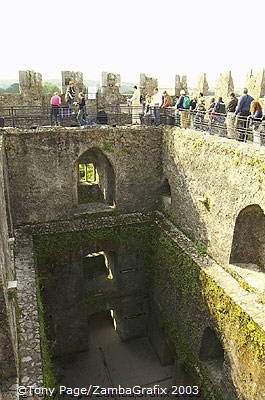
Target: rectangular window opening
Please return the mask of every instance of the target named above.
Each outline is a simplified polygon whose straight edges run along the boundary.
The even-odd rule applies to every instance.
[[[79,164],[78,166],[79,178],[79,182],[93,182],[93,183],[97,182],[97,172],[95,167],[93,163],[89,163],[87,164]]]

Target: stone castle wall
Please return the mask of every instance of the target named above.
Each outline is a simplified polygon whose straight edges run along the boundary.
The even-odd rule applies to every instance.
[[[13,240],[12,224],[8,216],[9,212],[8,195],[8,183],[6,179],[5,172],[7,167],[5,163],[5,157],[3,145],[3,139],[1,134],[0,139],[0,175],[1,179],[0,192],[0,216],[1,226],[0,245],[1,249],[0,256],[0,322],[1,320],[0,334],[0,394],[2,390],[4,396],[10,386],[15,383],[18,372],[18,347],[17,343],[16,314],[16,288],[10,289],[10,283],[16,281],[16,277],[14,265]]]
[[[252,145],[217,137],[207,137],[199,132],[178,129],[174,131],[164,131],[164,139],[163,158],[164,172],[171,188],[172,204],[169,211],[175,224],[189,237],[195,241],[204,243],[207,248],[207,252],[215,259],[222,264],[228,264],[232,243],[234,226],[236,218],[241,210],[252,204],[257,204],[265,211],[265,189],[264,185],[265,179],[263,166],[265,165],[265,153],[263,148],[257,148]]]
[[[35,131],[11,129],[2,130],[8,166],[3,167],[5,161],[0,159],[0,174],[4,175],[2,168],[9,173],[1,182],[12,183],[9,188],[11,213],[16,228],[20,225],[33,224],[17,229],[17,244],[19,252],[16,258],[17,275],[19,282],[19,305],[23,312],[20,319],[21,327],[27,331],[21,340],[22,382],[34,382],[37,376],[42,384],[36,297],[36,287],[32,236],[88,230],[91,226],[102,227],[108,222],[113,227],[118,219],[123,226],[131,223],[127,216],[105,216],[100,220],[95,216],[74,216],[77,185],[76,176],[76,165],[78,158],[88,150],[97,149],[109,162],[115,174],[115,199],[118,212],[137,212],[145,210],[160,210],[163,197],[163,208],[171,222],[159,221],[159,225],[164,234],[156,238],[154,273],[151,278],[156,280],[151,288],[158,312],[169,319],[168,334],[181,331],[193,354],[198,354],[204,331],[207,327],[217,330],[226,350],[224,372],[230,392],[234,390],[232,382],[241,392],[245,389],[246,399],[251,400],[255,389],[256,400],[262,400],[262,393],[265,382],[263,366],[264,352],[264,305],[258,301],[258,296],[224,270],[229,263],[236,220],[242,210],[254,204],[265,210],[264,192],[265,150],[251,145],[178,128],[146,127],[113,127],[64,128],[43,128]],[[9,353],[8,364],[13,371],[8,374],[16,374],[16,343],[13,313],[6,292],[6,281],[15,278],[8,246],[8,239],[12,226],[6,215],[6,197],[4,185],[0,189],[0,212],[3,223],[1,241],[4,255],[1,262],[2,284],[0,291],[2,318],[6,321],[5,342],[0,349],[4,355]],[[33,359],[27,348],[28,339],[32,342],[35,350]],[[264,254],[264,235],[260,235],[257,241]],[[140,213],[134,213],[132,218],[137,224]],[[241,333],[243,342],[238,341],[236,329]],[[167,181],[169,185],[166,196],[162,196]],[[186,327],[190,325],[196,331],[192,333]],[[194,265],[194,261],[202,269],[203,274]],[[160,221],[156,213],[152,220]],[[174,239],[173,247],[167,238]],[[262,384],[261,388],[257,388],[258,381]],[[184,309],[187,317],[181,316]],[[92,252],[100,249],[91,247]],[[29,326],[27,318],[33,322]],[[198,294],[201,302],[196,301]],[[206,257],[206,251],[212,258]]]
[[[161,179],[161,132],[160,128],[145,127],[112,128],[89,127],[85,129],[71,128],[43,128],[35,132],[8,128],[5,132],[5,143],[9,168],[9,178],[12,182],[10,194],[14,225],[58,219],[67,217],[77,205],[75,201],[77,184],[75,174],[77,161],[81,154],[90,149],[97,147],[107,158],[114,169],[115,181],[116,204],[118,209],[130,211],[144,209],[152,209],[158,207]]]

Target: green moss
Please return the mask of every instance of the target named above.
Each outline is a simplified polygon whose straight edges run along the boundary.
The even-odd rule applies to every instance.
[[[187,369],[194,372],[194,364],[199,380],[202,376],[202,381],[206,379],[207,373],[197,356],[192,352],[191,348],[198,348],[196,341],[199,321],[204,321],[206,327],[211,322],[215,327],[219,337],[225,336],[227,345],[234,343],[233,348],[237,352],[237,356],[242,369],[242,377],[238,385],[240,389],[239,397],[245,392],[251,398],[255,398],[255,391],[260,387],[257,383],[265,385],[265,333],[243,309],[234,302],[215,281],[199,268],[187,254],[183,253],[170,238],[160,233],[156,246],[156,256],[154,280],[158,286],[162,286],[164,281],[169,279],[177,290],[181,290],[181,301],[177,304],[179,312],[175,318],[181,318],[180,330],[176,331],[176,326],[167,310],[163,309],[164,316],[169,334],[179,352],[178,357],[187,365]],[[254,377],[259,369],[259,382],[255,383],[255,379],[249,379],[250,376]],[[197,248],[200,254],[204,254],[204,247],[197,243]],[[248,284],[241,282],[247,291],[254,291]]]
[[[207,252],[207,248],[203,243],[197,242],[196,247],[200,255],[205,255]]]
[[[42,368],[43,376],[43,380],[44,386],[52,388],[56,387],[56,381],[53,364],[51,358],[50,350],[49,341],[46,334],[45,320],[44,313],[45,315],[44,307],[42,302],[41,293],[41,287],[40,289],[41,284],[39,279],[37,279],[36,291],[38,307],[39,323],[40,334],[41,342]]]
[[[205,143],[206,142],[202,140],[198,140],[194,142],[193,145],[195,148],[202,147]]]
[[[160,288],[168,286],[164,284],[171,282],[175,291],[180,293],[180,299],[177,305],[180,327],[173,322],[172,315],[166,308],[160,310],[166,332],[174,344],[177,357],[194,377],[200,386],[204,388],[205,399],[221,399],[217,389],[210,379],[207,371],[193,350],[197,346],[198,324],[202,323],[206,326],[215,326],[219,337],[225,336],[227,344],[233,343],[240,363],[244,366],[241,379],[239,383],[240,390],[255,398],[254,390],[248,375],[254,376],[258,367],[261,372],[265,367],[265,334],[259,327],[203,270],[165,234],[150,222],[149,224],[139,224],[131,226],[119,226],[108,228],[93,229],[84,232],[68,233],[58,235],[40,236],[34,238],[34,250],[39,264],[47,266],[40,275],[42,279],[48,279],[52,271],[55,253],[63,261],[65,256],[80,247],[80,244],[90,241],[109,240],[124,244],[133,244],[142,255],[142,265],[145,271],[149,273],[149,286],[146,293],[149,297],[151,304],[153,300],[152,291],[154,287]],[[55,384],[51,359],[49,351],[49,343],[46,337],[44,321],[44,308],[39,300],[40,313],[42,322],[41,333],[45,375],[45,384],[51,386]],[[203,256],[206,252],[206,246],[198,241],[196,245],[198,253]],[[260,384],[265,384],[265,373],[259,376]],[[95,301],[100,301],[100,299],[88,298],[88,305]]]
[[[100,147],[103,150],[107,152],[113,152],[113,142],[109,141],[104,142]]]

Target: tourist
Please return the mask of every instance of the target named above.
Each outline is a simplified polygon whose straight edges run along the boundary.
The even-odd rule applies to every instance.
[[[262,111],[262,107],[259,101],[253,100],[251,103],[250,108],[251,118],[253,122],[253,127],[256,131],[261,123],[263,114]]]
[[[216,104],[215,103],[215,98],[211,98],[210,103],[210,104],[207,109],[207,112],[209,116],[208,129],[210,133],[214,133],[212,131],[216,116],[216,114],[214,112],[214,108]]]
[[[146,125],[150,125],[154,123],[154,116],[152,106],[152,96],[148,94],[145,97],[144,115],[144,122]]]
[[[130,105],[131,103],[132,117],[132,124],[140,124],[140,119],[139,115],[141,110],[140,95],[140,91],[136,85],[133,87],[134,92],[132,96],[129,100]]]
[[[166,92],[168,91],[164,91],[163,94],[163,101],[162,108],[165,108],[170,107],[170,95]]]
[[[205,105],[205,101],[204,94],[202,92],[200,92],[198,98],[198,103],[201,103],[203,100]]]
[[[86,109],[85,96],[81,91],[78,96],[79,100],[80,101],[76,104],[79,106],[79,110],[77,115],[77,119],[80,125],[80,126],[87,125],[86,114]]]
[[[75,98],[76,90],[75,85],[73,81],[70,81],[68,86],[67,87],[65,95],[65,99],[68,106],[69,110],[72,110],[74,99]]]
[[[224,124],[226,113],[226,109],[225,104],[223,101],[222,97],[219,97],[218,100],[213,109],[214,114],[216,114],[215,119],[215,120],[217,127],[217,134],[222,137],[226,136],[225,135],[224,130]]]
[[[235,93],[231,93],[230,96],[230,100],[227,106],[227,115],[226,119],[227,133],[227,137],[233,139],[235,139],[237,136],[235,124],[235,111],[238,103],[238,99],[236,98]]]
[[[201,98],[198,102],[197,106],[196,107],[196,113],[194,122],[195,124],[194,129],[204,130],[203,124],[204,122],[204,118],[206,110],[205,106],[205,102],[203,98]]]
[[[249,95],[248,94],[248,90],[246,87],[243,91],[243,95],[240,97],[235,111],[235,115],[238,116],[238,126],[240,131],[240,135],[239,140],[242,141],[246,141],[247,139],[247,131],[248,125],[247,118],[250,114],[250,106],[252,102],[254,99]]]
[[[60,124],[60,111],[61,99],[57,92],[54,92],[54,94],[51,98],[50,102],[51,106],[51,114],[52,122],[54,122],[55,126],[59,126]]]
[[[152,105],[154,113],[155,124],[158,125],[160,124],[160,108],[163,102],[162,100],[162,96],[160,92],[159,93],[158,88],[155,88],[154,91],[154,93],[152,97]]]
[[[197,105],[198,100],[196,96],[195,96],[191,99],[190,103],[190,107],[191,123],[193,129],[194,127],[194,123],[196,112],[195,110]]]
[[[180,118],[181,122],[180,123],[182,128],[188,128],[190,124],[190,120],[189,116],[190,116],[189,110],[190,106],[190,99],[188,95],[186,94],[185,90],[181,90],[180,94],[181,94],[177,103],[176,102],[176,107],[179,111],[180,109]]]
[[[180,112],[177,107],[177,106],[179,99],[180,96],[176,96],[176,103],[174,109],[175,107],[175,126],[181,127],[180,126]]]
[[[168,91],[164,91],[163,94],[163,102],[162,107],[164,111],[164,123],[167,125],[173,124],[172,123],[171,109],[169,107],[171,106],[170,101],[170,95],[166,92]]]

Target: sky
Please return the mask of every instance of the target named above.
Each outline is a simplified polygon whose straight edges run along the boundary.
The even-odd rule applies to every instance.
[[[250,1],[226,0],[151,1],[135,0],[79,0],[75,2],[67,0],[34,0],[12,1],[4,0],[1,5],[1,17],[0,31],[1,45],[0,78],[14,78],[18,81],[18,71],[31,69],[42,74],[43,80],[51,78],[60,79],[62,70],[82,71],[85,79],[100,80],[102,71],[120,73],[122,82],[131,82],[138,83],[140,73],[157,78],[160,86],[174,86],[175,74],[188,75],[188,87],[194,87],[198,74],[206,73],[209,85],[213,87],[219,74],[231,70],[235,87],[243,87],[247,72],[251,69],[255,71],[265,67],[265,58],[263,50],[264,38],[264,21],[265,1],[257,0],[252,5]]]

